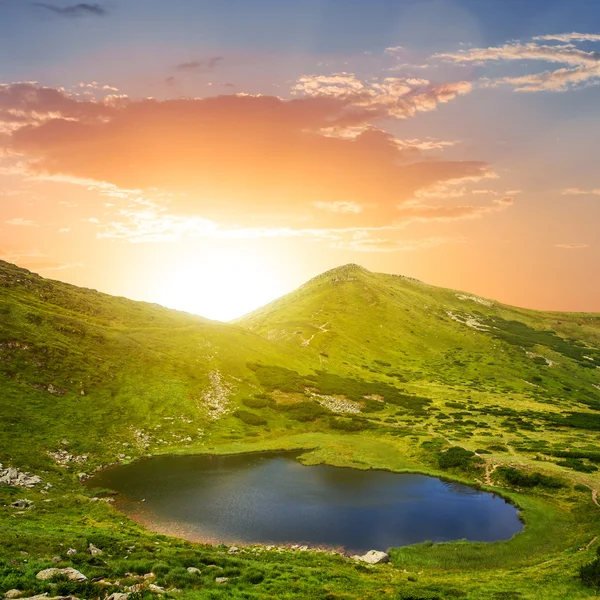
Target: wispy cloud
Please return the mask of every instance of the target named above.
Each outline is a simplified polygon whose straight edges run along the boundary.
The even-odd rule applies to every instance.
[[[585,243],[563,243],[559,244],[555,244],[557,248],[568,249],[582,249],[590,247],[590,245]]]
[[[585,189],[574,187],[576,188],[568,188],[562,191],[561,194],[564,195],[576,196],[579,195],[585,195],[600,196],[600,188],[589,189]]]
[[[351,213],[355,214],[359,213],[363,211],[363,207],[359,203],[353,202],[338,201],[336,202],[315,202],[314,205],[319,209],[331,212],[338,213]]]
[[[455,52],[435,54],[433,58],[461,64],[475,63],[480,64],[503,61],[538,61],[566,65],[558,69],[519,76],[510,76],[484,81],[482,85],[490,87],[505,84],[514,85],[515,91],[526,92],[553,91],[563,91],[596,82],[600,77],[600,53],[577,48],[572,42],[600,42],[599,34],[570,33],[541,36],[537,36],[530,42],[512,42],[499,46],[484,48],[472,48]],[[561,44],[546,44],[537,42],[550,41],[566,42]]]
[[[37,227],[41,226],[34,221],[19,217],[18,218],[14,218],[6,221],[7,224],[12,226],[29,227]]]
[[[33,6],[45,9],[63,17],[71,17],[69,18],[88,16],[104,16],[108,14],[107,9],[102,5],[95,3],[81,3],[70,5],[63,7],[47,3],[36,2],[30,4]]]
[[[342,72],[329,75],[305,75],[300,77],[293,88],[294,93],[316,98],[333,98],[344,102],[349,106],[355,106],[367,110],[375,117],[389,117],[402,119],[413,116],[419,112],[426,112],[435,110],[439,104],[443,104],[471,91],[472,85],[467,81],[462,81],[436,84],[424,79],[388,77],[381,80],[366,82],[359,80],[354,74]]]
[[[224,56],[212,56],[204,59],[185,62],[180,63],[174,67],[178,70],[185,71],[212,70],[220,63],[224,60]]]
[[[571,32],[573,33],[554,34],[550,34],[546,35],[536,36],[532,38],[533,40],[552,41],[559,41],[567,43],[574,41],[588,41],[592,42],[596,41],[600,41],[600,34],[590,33],[583,33]]]

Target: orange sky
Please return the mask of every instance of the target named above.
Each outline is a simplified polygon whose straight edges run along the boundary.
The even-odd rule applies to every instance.
[[[232,319],[286,292],[326,269],[353,261],[375,271],[399,273],[517,305],[543,309],[600,311],[599,261],[600,193],[596,146],[600,131],[597,114],[600,68],[590,45],[600,43],[600,34],[537,34],[524,40],[480,45],[466,43],[430,51],[405,49],[402,38],[385,48],[304,53],[295,50],[276,58],[252,47],[241,62],[241,50],[226,44],[210,52],[190,42],[187,54],[145,67],[157,74],[124,78],[123,64],[116,65],[107,49],[88,57],[83,65],[90,78],[76,81],[74,67],[67,59],[38,83],[0,83],[0,257],[50,277],[124,296],[159,303],[219,319]],[[111,11],[55,12],[63,27],[74,27],[71,17],[107,20]],[[34,75],[23,68],[22,82]]]

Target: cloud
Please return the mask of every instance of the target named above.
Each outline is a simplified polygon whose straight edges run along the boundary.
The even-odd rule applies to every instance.
[[[426,205],[418,203],[402,205],[398,207],[399,214],[403,220],[414,221],[439,221],[439,222],[480,218],[485,215],[501,212],[505,210],[514,204],[514,200],[511,196],[495,200],[489,205],[459,205],[455,206],[435,205]]]
[[[600,41],[600,35],[572,33],[534,37],[532,42],[512,42],[500,46],[484,48],[472,48],[450,53],[441,53],[434,55],[434,58],[461,64],[473,63],[478,64],[503,61],[540,61],[565,65],[558,69],[519,76],[510,76],[484,81],[483,85],[489,87],[505,84],[514,85],[515,91],[526,92],[553,91],[564,91],[593,83],[600,78],[600,52],[583,50],[574,46],[573,41]],[[562,44],[542,44],[537,41],[554,41],[567,42]]]
[[[213,56],[201,60],[197,60],[185,62],[179,64],[175,67],[177,70],[186,71],[211,70],[224,60],[224,56]]]
[[[383,253],[403,251],[412,251],[436,247],[449,244],[462,243],[466,240],[462,238],[438,237],[433,237],[414,239],[404,239],[374,238],[367,236],[356,236],[355,239],[333,242],[332,247],[340,249],[361,252],[372,252]]]
[[[353,74],[344,72],[331,75],[305,75],[299,78],[293,89],[294,93],[316,98],[335,98],[353,106],[362,108],[370,113],[372,118],[390,117],[400,119],[413,116],[419,112],[426,112],[435,110],[439,104],[447,103],[458,96],[469,93],[472,89],[472,84],[468,81],[434,84],[424,79],[388,77],[383,79],[364,83]]]
[[[64,7],[60,7],[52,4],[35,2],[30,4],[33,6],[42,8],[64,17],[100,16],[104,16],[108,14],[107,9],[99,4],[95,3],[80,3]]]
[[[60,271],[72,268],[82,267],[82,263],[61,263],[54,261],[48,259],[48,255],[36,248],[29,250],[10,250],[6,248],[0,248],[0,259],[10,263],[17,264],[22,267],[35,272],[40,271]]]
[[[6,224],[13,226],[26,227],[39,227],[39,225],[34,221],[19,217],[18,218],[14,218],[6,221]]]
[[[323,203],[336,207],[370,206],[360,214],[365,225],[384,225],[397,217],[396,206],[412,199],[419,190],[447,182],[475,180],[490,176],[489,165],[480,161],[449,161],[422,157],[418,142],[408,144],[371,125],[373,118],[404,118],[418,110],[429,110],[460,92],[450,86],[433,86],[406,80],[412,91],[393,101],[377,92],[376,97],[313,93],[287,100],[276,96],[228,95],[204,98],[168,100],[84,100],[71,98],[63,91],[26,84],[0,87],[0,116],[19,112],[19,125],[9,136],[11,150],[29,161],[30,175],[131,190],[163,190],[170,213],[242,223],[260,217],[313,220],[324,227],[357,217],[354,210],[325,210]],[[330,133],[354,128],[358,133],[350,137],[334,136]]]
[[[536,36],[532,38],[534,40],[553,41],[559,41],[567,43],[574,41],[600,41],[600,34],[585,33],[581,33],[571,32],[573,33],[556,34],[552,34],[546,35]]]
[[[567,249],[582,249],[590,247],[589,244],[581,243],[564,243],[560,244],[556,244],[557,249],[558,248]]]
[[[584,189],[575,187],[577,188],[570,188],[566,189],[561,192],[562,195],[573,195],[571,196],[580,195],[587,195],[600,196],[600,188],[590,189]]]
[[[353,213],[357,214],[363,211],[363,207],[355,202],[349,202],[340,201],[336,202],[315,202],[314,205],[318,208],[326,211],[338,213]]]

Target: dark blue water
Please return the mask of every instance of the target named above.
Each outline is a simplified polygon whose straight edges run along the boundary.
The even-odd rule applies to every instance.
[[[119,492],[119,506],[126,512],[156,526],[188,537],[228,543],[292,543],[341,547],[354,551],[385,549],[429,540],[442,541],[461,539],[488,541],[508,539],[523,529],[515,508],[498,496],[428,476],[377,471],[365,471],[327,466],[303,466],[291,455],[247,454],[231,456],[169,456],[157,457],[102,471],[88,482],[89,487],[105,487]]]

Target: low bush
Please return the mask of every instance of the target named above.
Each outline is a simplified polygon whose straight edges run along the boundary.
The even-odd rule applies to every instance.
[[[349,418],[351,419],[339,418],[332,418],[329,422],[329,426],[333,429],[350,432],[354,432],[363,431],[374,427],[370,422],[365,419]]]
[[[600,587],[600,547],[597,551],[597,557],[589,563],[580,567],[580,577],[583,583],[591,587]]]
[[[242,402],[247,407],[255,409],[260,409],[274,406],[275,402],[272,397],[265,395],[258,396],[243,399]]]
[[[471,470],[479,464],[479,460],[473,451],[468,450],[458,446],[455,446],[445,451],[438,454],[438,463],[441,469],[459,468],[465,470]]]
[[[577,471],[587,473],[591,473],[596,471],[599,469],[595,465],[585,464],[581,459],[577,458],[568,458],[564,460],[557,463],[557,465]]]
[[[261,416],[256,414],[249,411],[238,409],[232,414],[246,424],[248,425],[255,426],[265,425],[268,421]]]
[[[514,487],[529,488],[539,486],[554,489],[564,487],[563,481],[556,477],[544,475],[538,472],[527,473],[521,470],[511,467],[506,467],[502,466],[497,468],[496,473],[508,483]]]

